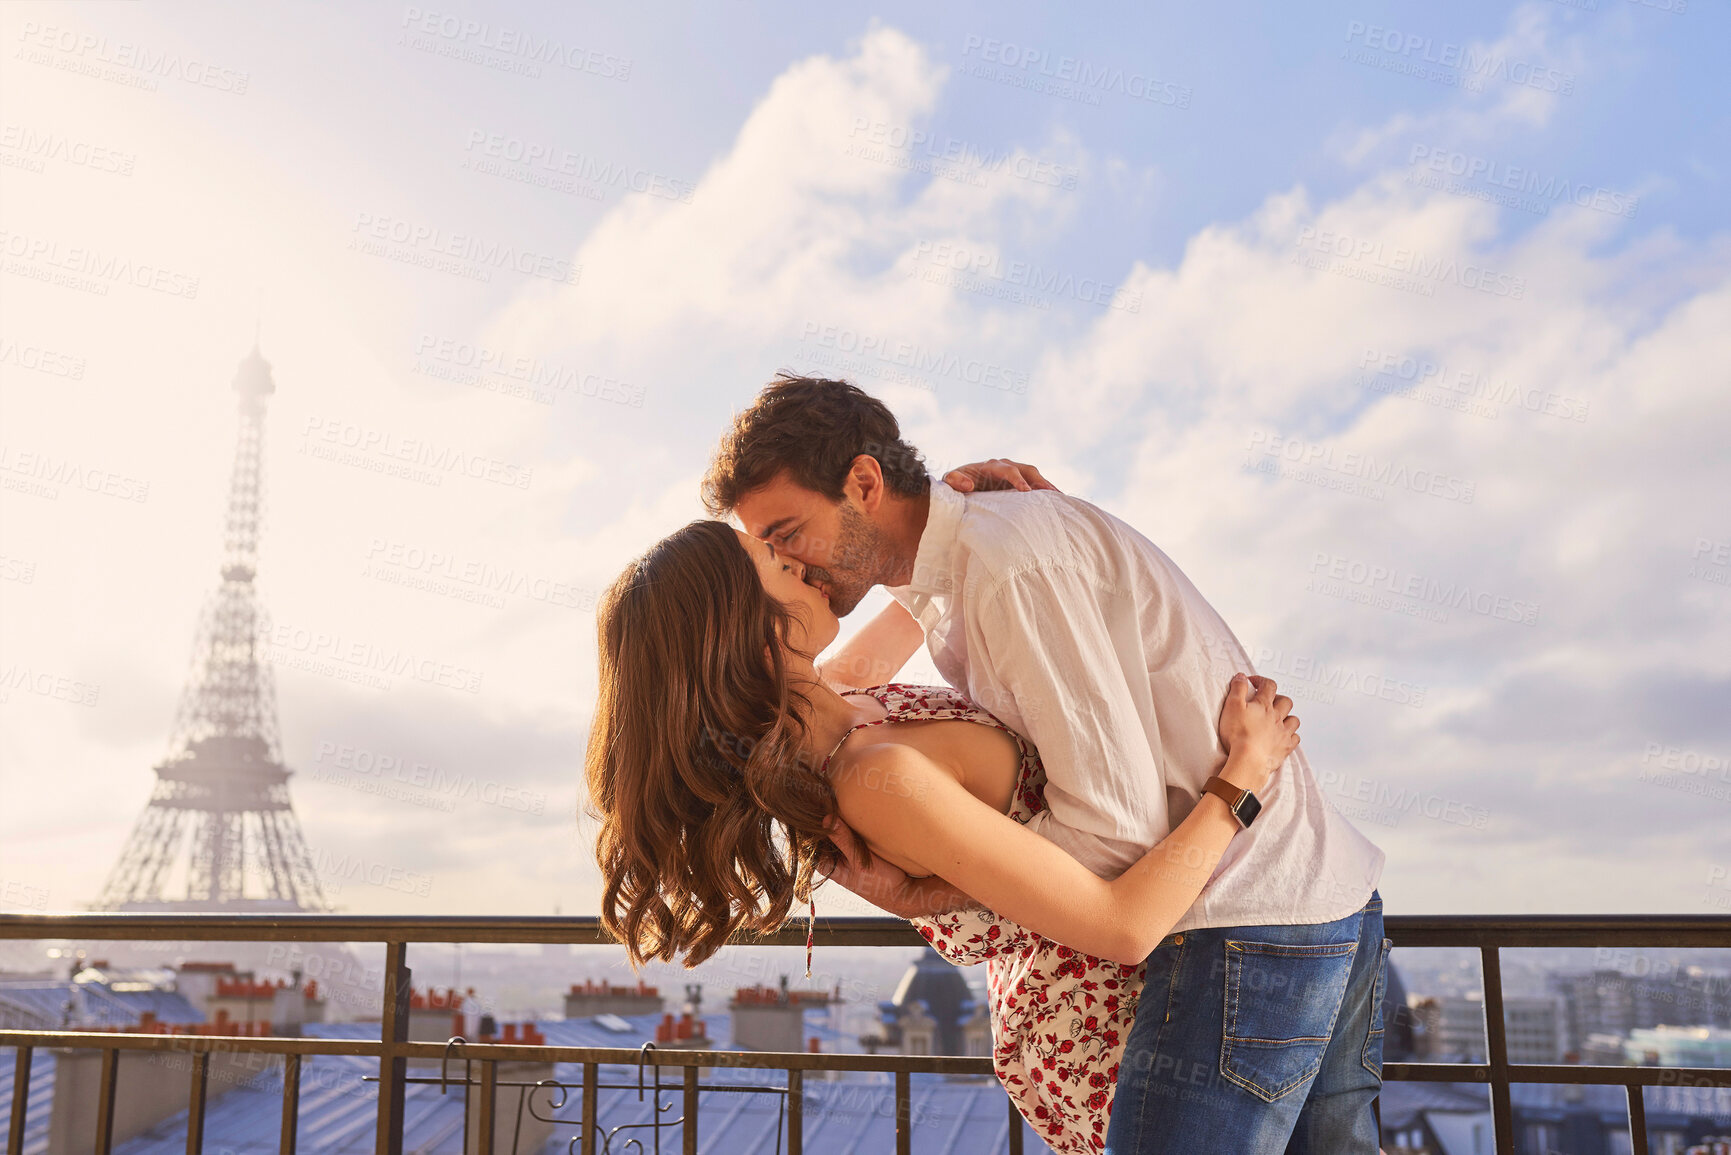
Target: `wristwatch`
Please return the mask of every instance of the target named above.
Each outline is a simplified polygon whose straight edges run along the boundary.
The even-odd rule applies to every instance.
[[[1248,828],[1261,811],[1261,803],[1253,792],[1240,788],[1217,775],[1208,779],[1203,788],[1204,792],[1214,794],[1225,802],[1242,828]]]

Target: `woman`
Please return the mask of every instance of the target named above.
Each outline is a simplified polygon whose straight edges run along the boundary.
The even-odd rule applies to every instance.
[[[833,838],[863,861],[877,854],[901,869],[932,914],[914,922],[951,961],[990,963],[995,1069],[1024,1115],[1059,1152],[1098,1150],[1144,960],[1198,897],[1239,825],[1222,801],[1206,794],[1171,834],[1115,881],[1102,880],[1021,823],[1043,806],[1038,755],[1017,735],[951,689],[887,685],[851,692],[827,682],[813,660],[840,632],[823,594],[804,582],[801,564],[721,522],[698,520],[660,542],[616,579],[599,608],[600,692],[586,759],[590,794],[601,825],[596,851],[605,883],[601,918],[637,964],[651,957],[696,966],[740,931],[772,932],[842,858]],[[1270,681],[1238,678],[1228,688],[1219,728],[1229,755],[1222,777],[1256,791],[1298,744],[1298,720]],[[831,661],[841,669],[901,664],[910,654],[872,654],[879,632],[868,626]],[[984,909],[952,911],[957,891]]]

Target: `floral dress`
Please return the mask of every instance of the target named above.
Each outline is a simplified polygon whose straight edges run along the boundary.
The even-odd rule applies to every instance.
[[[994,1070],[1024,1118],[1058,1155],[1102,1152],[1121,1056],[1132,1025],[1145,974],[1145,964],[1126,966],[1071,950],[980,908],[910,920],[936,951],[958,966],[986,963]],[[887,718],[861,725],[920,720],[967,720],[1002,728],[1015,740],[1022,759],[1010,817],[1023,824],[1044,807],[1045,773],[1037,752],[1026,740],[954,688],[891,683],[856,691],[876,698],[887,710]]]

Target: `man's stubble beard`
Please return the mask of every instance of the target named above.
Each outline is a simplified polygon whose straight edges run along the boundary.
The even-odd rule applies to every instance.
[[[844,498],[839,508],[840,530],[832,554],[832,567],[807,566],[805,573],[807,583],[820,582],[828,589],[830,610],[839,617],[846,617],[882,578],[894,569],[893,547],[887,536],[874,523],[854,509]]]

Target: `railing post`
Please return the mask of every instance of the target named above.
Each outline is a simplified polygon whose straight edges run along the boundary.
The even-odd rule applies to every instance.
[[[1648,1155],[1649,1150],[1644,1098],[1644,1088],[1636,1085],[1626,1086],[1630,1123],[1631,1155]]]
[[[1010,1155],[1023,1155],[1024,1149],[1024,1127],[1023,1120],[1016,1106],[1015,1102],[1006,1095],[1009,1113],[1009,1149]]]
[[[393,940],[387,941],[381,1028],[381,1042],[384,1048],[380,1058],[378,1117],[376,1155],[403,1155],[403,1138],[406,1086],[406,1060],[397,1048],[407,1041],[412,972],[406,964],[406,942]]]
[[[906,1069],[900,1069],[894,1072],[895,1100],[895,1131],[897,1155],[911,1155],[911,1108],[910,1075]]]
[[[475,1155],[494,1155],[494,1138],[496,1126],[497,1065],[494,1060],[482,1059],[481,1064],[481,1081],[479,1091],[480,1099],[477,1125],[478,1131]]]
[[[30,1076],[33,1058],[33,1047],[20,1045],[16,1050],[14,1069],[14,1088],[10,1114],[7,1155],[22,1155],[30,1086]]]
[[[788,1155],[803,1155],[803,1071],[799,1069],[789,1069],[787,1087]]]
[[[700,1068],[688,1065],[684,1069],[683,1102],[684,1125],[683,1130],[683,1155],[698,1155],[698,1087]]]
[[[581,1155],[597,1155],[596,1130],[598,1126],[598,1063],[589,1062],[583,1064],[583,1086],[581,1122]]]
[[[1506,1025],[1499,950],[1496,946],[1481,947],[1490,1085],[1497,1155],[1515,1155],[1509,1064],[1506,1040]]]
[[[105,1049],[102,1053],[102,1060],[97,1108],[97,1125],[95,1143],[96,1155],[112,1155],[117,1076],[120,1053],[115,1049]]]
[[[282,1112],[279,1149],[280,1155],[295,1155],[298,1136],[299,1092],[302,1056],[297,1053],[284,1055]]]
[[[210,1051],[197,1051],[192,1056],[188,1113],[187,1155],[202,1155],[208,1090],[208,1078],[210,1059]]]

